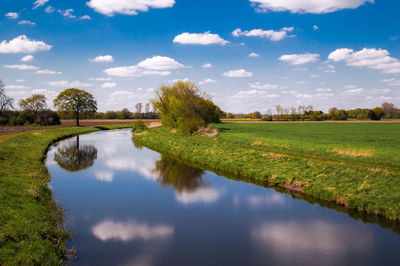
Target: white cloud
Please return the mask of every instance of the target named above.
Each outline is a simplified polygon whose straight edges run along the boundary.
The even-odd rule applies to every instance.
[[[232,96],[231,97],[231,98],[243,100],[248,99],[253,99],[257,98],[257,99],[261,98],[265,99],[270,98],[277,98],[280,96],[277,94],[271,94],[267,92],[264,90],[257,90],[256,89],[252,90],[240,91]]]
[[[396,86],[400,87],[400,80],[397,80],[393,78],[389,79],[385,79],[381,80],[381,83],[385,83],[391,86]]]
[[[253,75],[253,73],[252,72],[248,72],[244,69],[240,69],[238,70],[231,70],[223,73],[223,76],[230,77],[252,77]]]
[[[185,82],[191,80],[188,78],[184,78],[182,79],[183,78],[179,79],[168,80],[168,83],[175,83],[179,81],[181,81]]]
[[[103,88],[114,88],[118,85],[117,84],[116,82],[107,82],[103,84],[100,86]]]
[[[139,223],[133,220],[125,222],[116,222],[112,220],[106,220],[92,227],[91,231],[95,237],[99,239],[104,242],[111,240],[118,240],[124,242],[128,242],[134,240],[147,240],[147,241],[155,239],[155,240],[160,239],[166,238],[172,236],[174,232],[174,228],[168,225],[160,225],[152,226],[147,223]]]
[[[27,36],[23,35],[21,35],[9,41],[3,40],[0,44],[0,53],[4,53],[8,54],[15,53],[34,53],[40,51],[46,51],[51,50],[52,46],[45,43],[46,42],[40,41],[30,40]]]
[[[48,13],[53,13],[55,10],[55,8],[51,6],[47,6],[45,9],[45,12]]]
[[[353,49],[345,48],[337,49],[329,54],[328,59],[335,62],[344,61],[348,66],[357,67],[364,67],[376,70],[380,70],[384,73],[400,73],[400,60],[396,58],[389,56],[390,54],[387,50],[381,49],[370,48],[365,48],[359,51],[354,51]]]
[[[190,33],[186,32],[176,36],[173,40],[174,43],[185,44],[209,45],[214,44],[225,45],[229,43],[229,41],[227,41],[222,38],[217,34],[213,34],[209,31],[202,33]]]
[[[36,74],[53,75],[58,74],[62,74],[62,72],[55,71],[53,70],[46,69],[43,69],[36,71]]]
[[[90,81],[109,81],[112,79],[110,77],[104,78],[106,77],[100,77],[96,78],[89,78]]]
[[[11,89],[9,90],[16,89],[30,89],[31,87],[20,85],[5,85],[5,89]]]
[[[31,61],[34,59],[34,56],[31,55],[27,55],[23,57],[19,60],[22,62],[26,62]]]
[[[139,11],[143,12],[147,12],[150,8],[154,8],[158,9],[171,7],[175,4],[175,0],[117,0],[119,1],[113,0],[91,0],[85,4],[92,8],[96,11],[100,13],[108,16],[112,16],[116,14],[133,15],[137,15]]]
[[[283,39],[288,35],[286,34],[294,29],[291,27],[285,27],[280,30],[281,31],[267,30],[259,29],[255,29],[248,31],[243,31],[239,28],[238,28],[231,33],[235,37],[245,36],[248,37],[255,37],[266,38],[272,41],[279,41]]]
[[[354,9],[366,3],[374,3],[374,0],[294,0],[248,0],[252,3],[256,5],[259,11],[268,11],[268,10],[277,12],[288,11],[295,13],[311,13],[315,14],[328,13],[343,9]]]
[[[288,63],[293,65],[297,65],[315,62],[319,60],[320,55],[318,54],[305,53],[303,54],[291,54],[283,55],[277,59]]]
[[[317,88],[316,91],[319,92],[330,92],[333,90],[329,88]]]
[[[203,81],[199,82],[199,85],[201,85],[209,83],[214,83],[217,81],[210,78],[209,78]]]
[[[35,70],[39,69],[38,67],[30,65],[22,64],[18,65],[4,65],[4,68],[12,69],[25,70]]]
[[[110,68],[104,70],[104,74],[105,73],[111,76],[126,77],[137,77],[149,75],[159,75],[163,76],[170,75],[172,70],[186,67],[184,65],[171,58],[162,56],[154,56],[154,57],[146,59],[133,66],[126,66]]]
[[[252,58],[256,57],[259,57],[260,55],[256,53],[253,52],[249,54],[249,57],[254,57]]]
[[[28,25],[35,26],[36,24],[37,23],[26,20],[22,20],[17,23],[20,25]]]
[[[63,16],[69,18],[77,18],[75,17],[77,16],[73,15],[74,9],[68,9],[64,10],[58,10],[59,13]]]
[[[8,12],[10,13],[6,13],[5,16],[10,19],[17,19],[19,16],[19,14],[15,12]]]
[[[80,19],[85,20],[91,20],[91,17],[88,15],[84,15],[80,17]]]
[[[204,63],[202,67],[205,68],[211,68],[212,66],[212,64],[210,63],[205,63],[205,65]]]
[[[48,86],[49,85],[53,87],[60,87],[64,88],[69,87],[89,87],[93,85],[91,84],[85,83],[77,81],[70,82],[63,80],[59,80],[61,81],[52,81],[48,82]]]
[[[319,29],[320,28],[316,25],[313,25],[313,29],[314,31]]]
[[[265,90],[272,89],[277,89],[281,88],[281,86],[277,84],[261,84],[260,82],[257,82],[253,83],[249,83],[250,88],[257,89]]]
[[[350,89],[345,92],[346,94],[351,95],[358,95],[360,94],[365,90],[361,88],[356,88],[354,89]]]
[[[96,62],[104,62],[109,63],[114,61],[114,58],[110,55],[101,55],[89,60],[89,61]]]
[[[32,4],[34,5],[33,9],[35,9],[46,4],[49,0],[37,0]]]

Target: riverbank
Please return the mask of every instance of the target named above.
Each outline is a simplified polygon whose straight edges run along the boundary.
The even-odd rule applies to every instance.
[[[62,210],[58,208],[53,200],[51,191],[46,184],[50,179],[47,169],[43,163],[48,147],[58,140],[71,136],[102,130],[115,129],[130,126],[128,125],[109,125],[98,127],[60,128],[16,133],[3,136],[0,142],[0,259],[0,265],[32,264],[37,265],[63,265],[66,253],[65,246],[70,234],[62,228],[63,220]]]
[[[400,143],[398,139],[400,123],[348,123],[334,124],[309,123],[305,124],[216,124],[220,134],[216,137],[188,136],[172,133],[163,128],[154,128],[133,138],[136,142],[159,152],[167,154],[179,159],[259,182],[263,182],[320,199],[330,201],[345,207],[368,213],[386,217],[392,220],[400,220]]]

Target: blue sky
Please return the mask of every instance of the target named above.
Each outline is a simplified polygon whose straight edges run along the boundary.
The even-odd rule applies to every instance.
[[[392,0],[234,0],[140,0],[87,0],[83,1],[39,0],[1,1],[0,8],[0,77],[6,85],[6,93],[17,100],[35,93],[42,93],[47,96],[50,108],[55,96],[65,88],[76,87],[89,91],[97,98],[99,111],[127,109],[133,110],[137,102],[147,102],[153,95],[153,90],[163,84],[171,84],[174,80],[187,78],[199,84],[202,90],[211,94],[215,102],[228,112],[249,112],[257,110],[264,112],[278,104],[286,107],[311,104],[317,109],[326,111],[330,107],[346,108],[378,106],[386,100],[400,106],[400,23],[396,23],[400,2]]]

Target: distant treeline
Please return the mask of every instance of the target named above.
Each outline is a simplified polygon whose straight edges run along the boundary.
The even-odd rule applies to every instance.
[[[360,108],[348,110],[340,109],[333,107],[329,109],[328,113],[316,110],[311,105],[286,108],[281,107],[280,105],[276,105],[274,114],[270,109],[264,114],[258,111],[246,114],[242,113],[237,114],[231,113],[224,113],[222,118],[233,119],[260,119],[266,121],[306,121],[341,120],[355,119],[360,120],[370,120],[393,119],[400,119],[400,109],[395,106],[391,103],[385,102],[380,107],[376,107],[372,109],[364,109]]]

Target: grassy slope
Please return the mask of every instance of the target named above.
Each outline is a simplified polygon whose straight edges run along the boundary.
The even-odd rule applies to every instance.
[[[61,229],[62,219],[61,210],[57,208],[47,184],[50,179],[42,160],[49,145],[56,140],[66,136],[86,133],[102,129],[118,128],[120,126],[107,126],[103,127],[69,128],[44,130],[19,134],[0,143],[0,265],[30,264],[41,265],[62,265],[65,253],[64,245],[68,238],[68,233]]]
[[[149,133],[134,137],[138,142],[148,147],[188,161],[255,180],[269,183],[305,193],[309,195],[370,213],[382,215],[395,220],[400,220],[400,175],[399,140],[400,124],[360,124],[354,123],[332,124],[309,123],[305,124],[224,124],[216,125],[220,130],[219,136],[212,138],[193,136],[185,136],[171,133],[162,128],[151,129]],[[361,151],[374,157],[352,157],[331,152],[336,148],[344,150]]]

